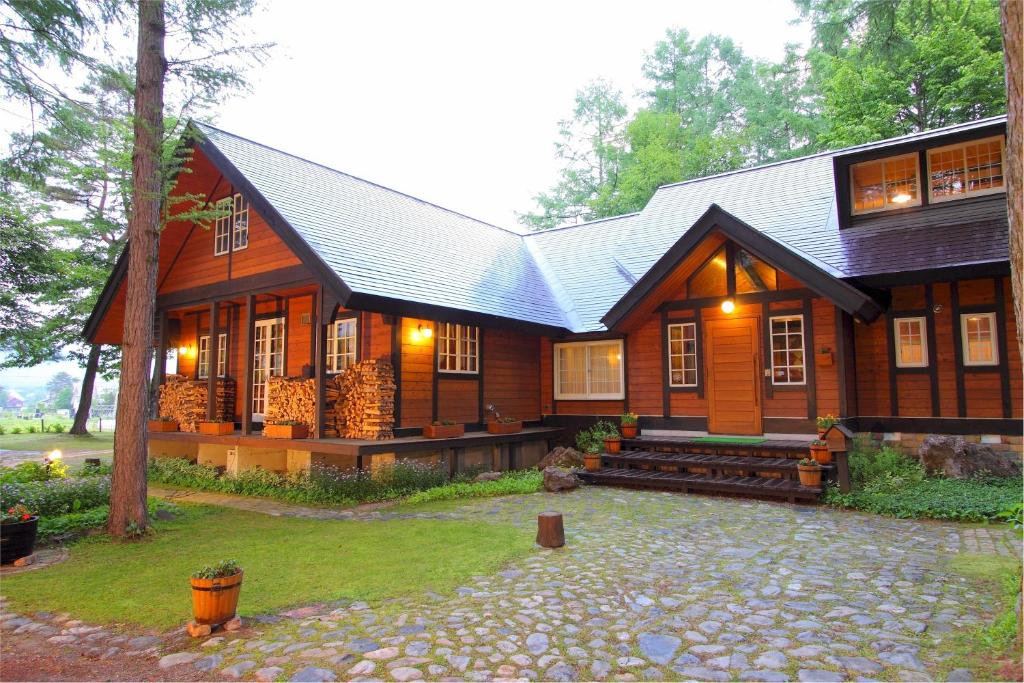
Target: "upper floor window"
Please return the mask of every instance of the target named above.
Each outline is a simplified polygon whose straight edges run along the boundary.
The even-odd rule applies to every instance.
[[[204,335],[199,337],[197,353],[197,377],[200,379],[205,379],[209,377],[210,350],[210,335]],[[217,361],[217,376],[222,377],[226,376],[227,357],[227,333],[219,333],[218,338]]]
[[[438,371],[448,373],[471,373],[475,374],[479,372],[479,327],[450,323],[438,323],[437,353],[438,357]]]
[[[668,341],[669,381],[671,387],[697,387],[697,358],[696,323],[681,323],[668,325]]]
[[[803,323],[803,315],[772,317],[769,322],[770,330],[772,358],[772,383],[776,385],[800,385],[805,384],[805,369]]]
[[[970,196],[1005,191],[1003,171],[1003,136],[997,137],[929,150],[928,155],[928,170],[930,201],[938,202]]]
[[[624,345],[621,340],[604,340],[600,341],[555,344],[554,349],[555,400],[578,399],[624,399],[624,384],[622,354]]]
[[[993,311],[988,313],[961,314],[961,327],[963,351],[963,362],[965,366],[982,366],[997,365],[999,361],[996,332],[996,315]]]
[[[225,214],[215,219],[215,255],[221,255],[245,249],[248,243],[249,203],[241,194],[237,193],[231,197],[227,197],[217,202],[217,209]]]
[[[919,190],[919,173],[918,154],[912,153],[905,155],[855,164],[851,168],[851,185],[853,214],[859,214],[918,205],[921,201]]]
[[[327,373],[340,373],[356,362],[357,338],[357,319],[353,317],[338,320],[328,327],[326,352]]]
[[[896,366],[901,368],[922,367],[928,367],[928,343],[926,331],[926,319],[922,317],[894,319],[895,351]]]

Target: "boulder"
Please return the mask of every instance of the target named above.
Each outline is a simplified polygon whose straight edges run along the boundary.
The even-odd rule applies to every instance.
[[[544,487],[547,492],[555,492],[577,488],[580,484],[579,480],[573,472],[569,470],[553,466],[549,466],[543,470],[544,482]]]
[[[1020,476],[1022,472],[1021,462],[1017,457],[997,452],[987,445],[967,442],[961,436],[929,435],[923,442],[918,451],[918,460],[929,474],[939,474],[953,478],[967,478],[984,474],[999,476]]]
[[[554,448],[543,458],[538,462],[537,467],[540,470],[544,470],[549,467],[558,467],[567,469],[584,467],[584,463],[583,454],[576,450],[570,447],[563,447],[559,446]]]
[[[483,472],[474,477],[473,482],[477,483],[497,480],[502,477],[502,472],[491,471],[489,472]]]

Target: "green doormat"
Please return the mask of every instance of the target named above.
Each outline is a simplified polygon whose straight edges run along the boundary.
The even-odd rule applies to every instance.
[[[694,438],[693,441],[697,442],[712,443],[723,443],[746,444],[753,445],[763,443],[766,439],[759,437],[729,437],[707,436]]]

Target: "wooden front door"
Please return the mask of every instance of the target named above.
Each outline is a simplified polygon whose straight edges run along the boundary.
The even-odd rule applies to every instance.
[[[754,318],[737,318],[708,321],[705,325],[706,391],[708,403],[710,433],[741,435],[760,435],[762,431],[761,389],[758,335],[758,320]]]

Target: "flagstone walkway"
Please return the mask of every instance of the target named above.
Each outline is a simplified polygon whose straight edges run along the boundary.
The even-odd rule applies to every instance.
[[[568,494],[541,494],[468,502],[451,510],[411,515],[512,523],[532,534],[538,512],[553,508],[565,513],[567,546],[558,550],[539,550],[492,576],[479,576],[450,594],[376,604],[341,602],[251,618],[244,630],[194,642],[177,635],[145,641],[119,641],[58,627],[49,641],[70,648],[82,642],[111,658],[129,653],[152,658],[154,675],[172,679],[341,680],[666,680],[969,680],[972,674],[950,659],[949,639],[992,618],[993,598],[947,568],[946,559],[956,552],[1020,553],[1020,538],[1008,529],[894,519],[815,507],[651,492],[590,488]],[[4,615],[3,628],[17,632],[42,619]],[[384,510],[349,514],[358,520],[406,515]]]

